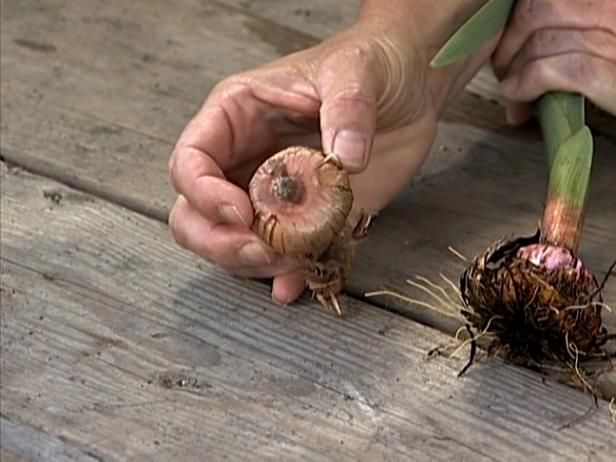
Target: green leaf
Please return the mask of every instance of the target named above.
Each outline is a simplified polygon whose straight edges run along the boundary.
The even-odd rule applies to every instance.
[[[548,163],[551,167],[554,157],[564,142],[579,131],[585,124],[585,100],[583,96],[579,94],[557,91],[553,91],[542,95],[538,102],[538,115],[546,148]]]
[[[565,201],[568,205],[577,209],[583,209],[585,205],[592,164],[593,152],[593,138],[589,128],[585,126],[561,144],[554,157],[550,177],[550,192],[560,199]]]
[[[434,67],[442,67],[452,63],[472,53],[478,49],[489,39],[497,34],[504,27],[507,22],[515,0],[489,0],[463,25],[448,40],[433,59],[430,64]]]

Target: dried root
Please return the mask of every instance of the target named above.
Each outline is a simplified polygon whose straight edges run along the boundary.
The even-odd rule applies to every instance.
[[[357,245],[365,238],[372,219],[371,215],[362,213],[357,224],[353,227],[348,222],[343,230],[317,260],[309,262],[309,269],[305,279],[308,287],[324,309],[335,312],[339,317],[344,314],[337,296],[343,289],[350,276],[356,252]]]

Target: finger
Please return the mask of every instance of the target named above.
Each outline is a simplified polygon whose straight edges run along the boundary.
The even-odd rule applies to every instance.
[[[269,277],[297,267],[297,263],[281,257],[262,243],[254,233],[247,228],[213,222],[202,217],[188,202],[184,197],[180,196],[177,200],[170,214],[169,223],[173,237],[180,246],[198,255],[207,260],[230,270],[238,274],[249,275],[257,277]]]
[[[219,106],[214,106],[205,109],[189,123],[179,140],[171,157],[169,168],[171,180],[174,187],[203,217],[214,222],[249,226],[252,221],[253,212],[248,195],[239,187],[226,180],[223,171],[230,167],[232,151],[233,132],[224,109]]]
[[[616,3],[611,0],[589,0],[585,2],[556,0],[520,0],[515,7],[511,20],[508,25],[493,57],[493,66],[497,77],[502,78],[507,72],[508,68],[514,57],[533,33],[541,29],[551,28],[568,29],[602,29],[614,32],[611,19],[616,13]]]
[[[279,276],[274,279],[272,289],[272,299],[278,303],[285,305],[292,303],[301,296],[305,289],[304,272],[299,270],[293,272],[287,273]]]
[[[518,52],[509,66],[507,74],[515,74],[523,67],[532,61],[562,54],[575,53],[580,53],[592,55],[616,62],[616,35],[605,30],[558,29],[542,29],[533,33]]]
[[[248,266],[232,267],[228,267],[217,265],[218,266],[229,275],[237,277],[253,279],[267,279],[276,278],[294,271],[296,271],[302,266],[293,262],[287,263],[278,263],[269,265],[249,267]]]
[[[322,64],[317,86],[322,100],[320,112],[323,150],[327,153],[333,153],[338,156],[347,170],[353,174],[365,170],[372,147],[376,127],[377,95],[378,84],[375,74],[375,63],[368,57],[369,53],[358,46],[334,54]]]
[[[506,101],[505,105],[506,115],[506,119],[509,124],[515,126],[521,125],[525,123],[532,117],[533,113],[533,108],[532,104],[528,103],[522,103],[510,101]]]
[[[594,56],[578,53],[569,53],[532,61],[519,72],[505,79],[501,84],[502,92],[507,99],[523,102],[531,102],[546,92],[556,90],[582,93],[597,106],[610,113],[616,113],[616,63]]]

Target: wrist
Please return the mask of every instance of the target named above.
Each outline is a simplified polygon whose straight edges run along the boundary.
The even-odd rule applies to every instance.
[[[451,100],[461,91],[488,59],[498,42],[498,36],[491,40],[469,57],[444,68],[435,69],[430,66],[430,62],[449,37],[484,4],[486,0],[364,0],[359,10],[357,22],[370,24],[375,33],[395,36],[402,49],[416,54],[417,66],[422,66],[425,74],[426,89],[431,95],[434,108],[439,115]]]

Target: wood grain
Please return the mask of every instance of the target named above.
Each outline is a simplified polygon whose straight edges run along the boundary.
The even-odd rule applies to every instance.
[[[27,462],[27,459],[24,458],[16,455],[13,453],[8,451],[3,448],[0,448],[0,461],[5,462]],[[0,432],[2,429],[0,425],[0,427]]]
[[[315,37],[321,40],[330,36],[350,25],[354,22],[362,0],[342,0],[334,2],[324,0],[216,0],[220,3],[234,8],[247,14],[280,24],[307,35]]]
[[[76,445],[71,444],[61,438],[55,438],[35,429],[12,422],[2,416],[0,420],[0,432],[2,449],[0,460],[4,462],[17,462],[21,461],[40,462],[46,461],[63,462],[99,462],[104,459],[93,450],[80,448]]]
[[[326,1],[306,3],[280,2],[277,8],[266,8],[266,3],[200,2],[195,0],[130,2],[88,0],[66,6],[64,0],[3,2],[1,53],[2,73],[1,87],[0,150],[5,159],[163,221],[175,197],[167,178],[167,159],[178,134],[210,89],[220,78],[242,69],[251,68],[283,54],[317,43],[308,29],[318,23],[330,28],[350,14],[349,1],[327,9]],[[424,301],[420,291],[405,284],[405,279],[420,275],[437,281],[441,272],[454,281],[462,268],[446,249],[450,244],[470,257],[503,235],[533,232],[540,215],[546,180],[542,148],[536,129],[512,129],[504,124],[501,107],[466,93],[446,113],[429,160],[408,190],[380,216],[362,248],[348,292],[360,298],[365,292],[387,287]],[[593,195],[584,241],[583,258],[601,278],[616,253],[616,225],[613,176],[616,144],[598,136],[598,157],[591,190]],[[381,298],[369,301],[400,311],[413,318],[453,334],[459,325],[455,314]],[[614,283],[605,290],[608,303],[615,304]],[[606,314],[606,325],[616,329],[616,312]]]
[[[173,246],[163,224],[41,178],[1,165],[2,237],[2,378],[3,446],[9,436],[7,451],[23,457],[31,456],[33,439],[53,453],[68,455],[65,460],[247,460],[295,460],[314,459],[357,460],[450,460],[453,454],[460,460],[564,460],[584,458],[607,461],[616,448],[606,402],[583,418],[591,400],[575,390],[542,380],[534,373],[487,360],[460,379],[454,377],[465,358],[426,360],[426,352],[448,337],[398,316],[349,298],[350,315],[342,320],[322,311],[307,298],[290,308],[273,305],[263,284],[228,277]]]

